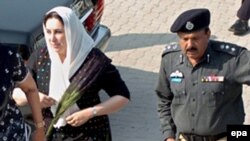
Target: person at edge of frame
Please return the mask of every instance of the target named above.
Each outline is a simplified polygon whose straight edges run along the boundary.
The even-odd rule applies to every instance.
[[[4,141],[46,141],[44,129],[44,124],[41,110],[41,106],[39,103],[39,97],[37,87],[35,82],[30,72],[26,66],[25,66],[21,56],[17,52],[14,48],[7,44],[0,43],[0,73],[1,75],[0,92],[0,138]],[[31,111],[35,127],[34,128],[34,132],[31,132],[31,126],[25,122],[24,118],[20,110],[17,106],[12,96],[12,92],[15,87],[19,88],[24,92],[24,96],[29,104]]]
[[[244,35],[249,32],[249,27],[248,23],[250,16],[250,0],[242,0],[241,6],[240,7],[237,12],[237,16],[238,18],[235,22],[228,30],[234,33],[234,35],[238,35],[239,36]]]

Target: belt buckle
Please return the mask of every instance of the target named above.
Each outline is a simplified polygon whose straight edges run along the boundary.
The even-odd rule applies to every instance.
[[[198,140],[197,140],[197,136],[195,135],[189,134],[191,135],[185,135],[187,139],[187,141],[200,141]]]
[[[211,139],[207,140],[207,137],[198,135],[191,135],[193,136],[191,140],[192,141],[211,141],[209,140]]]
[[[183,134],[183,137],[188,141],[215,141],[217,140],[213,137],[215,136],[206,136],[192,135],[187,135]]]
[[[202,136],[203,140],[202,138],[202,141],[216,141],[215,137],[213,136]]]

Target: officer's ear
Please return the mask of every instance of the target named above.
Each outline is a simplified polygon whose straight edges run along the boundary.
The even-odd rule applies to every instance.
[[[205,34],[206,34],[209,39],[211,35],[211,31],[209,27],[208,27],[206,28],[205,29]]]

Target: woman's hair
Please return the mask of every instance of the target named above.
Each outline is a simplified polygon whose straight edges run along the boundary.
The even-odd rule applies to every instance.
[[[19,54],[20,54],[23,59],[24,60],[28,60],[31,52],[30,53],[30,48],[29,50],[28,46],[22,45],[18,45],[18,46],[17,50]]]
[[[53,18],[58,19],[64,26],[64,23],[62,17],[56,12],[50,12],[50,13],[45,15],[43,21],[44,26],[45,25],[48,19]]]

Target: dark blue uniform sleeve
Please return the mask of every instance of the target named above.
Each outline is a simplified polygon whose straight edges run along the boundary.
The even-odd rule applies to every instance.
[[[171,105],[173,97],[173,95],[171,92],[169,83],[168,78],[166,74],[165,67],[166,67],[165,64],[164,59],[162,59],[161,64],[158,81],[157,84],[156,88],[156,92],[158,99],[158,114],[160,119],[162,130],[163,133],[165,138],[174,137],[175,137],[176,132],[176,128],[171,115]]]
[[[236,58],[234,66],[234,69],[232,69],[234,73],[234,81],[235,79],[237,83],[250,85],[250,52],[246,49],[245,49],[240,52],[240,53]]]

